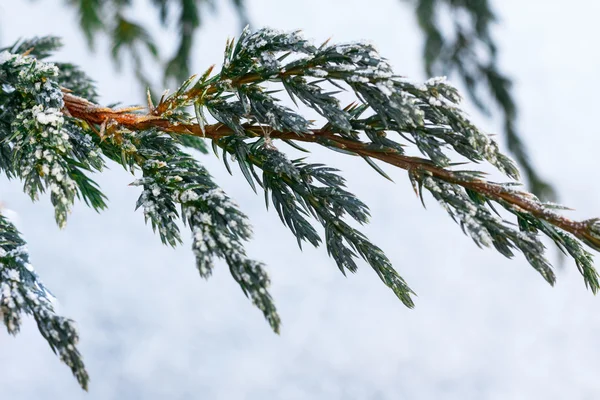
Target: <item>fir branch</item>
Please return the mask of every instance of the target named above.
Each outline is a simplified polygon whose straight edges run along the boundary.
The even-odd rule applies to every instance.
[[[413,0],[415,15],[424,37],[423,54],[424,68],[428,76],[456,74],[463,82],[471,99],[482,112],[489,113],[489,107],[483,97],[485,92],[500,108],[504,116],[504,131],[507,147],[522,169],[530,190],[541,198],[554,199],[557,195],[552,185],[541,176],[531,162],[528,151],[517,129],[517,110],[511,90],[512,80],[498,67],[497,46],[490,29],[497,18],[488,0],[465,1],[447,0]],[[130,3],[120,0],[70,0],[69,4],[76,8],[80,17],[80,26],[91,48],[95,36],[104,30],[109,33],[113,42],[113,59],[117,66],[123,49],[133,61],[135,74],[144,86],[150,86],[150,79],[143,73],[139,48],[146,47],[152,57],[160,58],[154,41],[141,23],[124,19],[123,15]],[[215,2],[207,0],[181,0],[175,1],[153,0],[163,27],[166,28],[173,4],[179,7],[178,27],[179,42],[176,52],[166,63],[163,82],[181,81],[189,76],[195,34],[202,25],[207,9],[216,10]],[[248,25],[249,21],[243,0],[232,0],[242,26]],[[449,18],[451,28],[442,30],[441,15]],[[105,11],[115,9],[113,14]]]
[[[61,111],[64,105],[61,90],[57,84],[58,68],[51,64],[46,64],[30,56],[15,55],[5,51],[0,54],[4,59],[0,66],[0,81],[4,86],[1,95],[2,119],[5,129],[0,131],[3,146],[11,149],[11,165],[5,168],[24,181],[24,191],[34,200],[49,188],[51,201],[55,209],[55,217],[59,227],[64,227],[75,197],[82,196],[97,209],[105,208],[104,196],[98,189],[96,184],[87,177],[83,170],[101,170],[103,163],[93,145],[72,122],[66,121]]]
[[[253,33],[245,31],[237,42],[228,42],[222,72],[211,77],[207,74],[195,81],[190,79],[174,94],[161,100],[147,115],[124,114],[66,95],[66,107],[72,114],[94,125],[110,120],[131,131],[154,128],[170,133],[218,139],[225,137],[264,137],[268,140],[283,139],[290,141],[313,142],[331,149],[372,159],[377,159],[406,170],[414,183],[421,186],[428,176],[444,183],[448,198],[437,198],[444,203],[469,207],[471,203],[465,203],[465,190],[486,200],[508,205],[575,236],[595,249],[600,248],[596,224],[592,221],[572,221],[558,214],[531,195],[514,189],[509,186],[486,181],[480,172],[453,170],[446,149],[451,149],[474,162],[487,161],[512,178],[518,178],[518,173],[512,161],[499,152],[497,144],[471,124],[457,107],[460,98],[456,90],[443,80],[433,79],[422,85],[416,85],[395,76],[388,63],[368,44],[328,45],[314,46],[302,38],[298,32],[287,34],[270,30],[261,30]],[[511,245],[498,245],[499,239],[486,242],[476,240],[478,244],[494,244],[504,255],[511,256],[507,248],[514,247],[522,251],[528,260],[549,282],[553,282],[553,276],[546,261],[542,258],[543,247],[525,235],[518,235],[488,216],[479,218],[472,228],[484,236],[494,230],[496,236],[513,234]],[[329,121],[322,129],[316,129],[294,111],[283,106],[262,86],[268,82],[280,82],[290,95],[317,110]],[[343,108],[321,85],[325,81],[340,87],[345,84],[363,105]],[[386,131],[394,131],[414,144],[428,159],[403,155],[404,144],[391,140]],[[205,108],[221,123],[209,125],[200,110],[196,114],[198,124],[190,124],[180,110],[193,105],[199,110]],[[253,184],[252,173],[246,168],[245,177]],[[595,287],[594,278],[585,281]],[[239,149],[228,149],[239,156]],[[424,186],[431,192],[433,186]],[[370,111],[371,115],[361,116]]]
[[[13,224],[0,214],[0,315],[9,334],[15,335],[20,331],[23,313],[33,316],[40,332],[52,349],[60,358],[69,367],[83,389],[87,390],[89,378],[77,346],[79,338],[73,321],[60,316],[55,313],[53,305],[53,297],[41,282],[29,262],[29,257],[25,242]]]
[[[158,231],[163,243],[174,246],[181,242],[176,222],[180,214],[184,223],[189,226],[192,236],[192,249],[196,257],[196,266],[201,276],[207,278],[212,274],[214,257],[226,260],[232,275],[243,291],[262,312],[274,331],[279,333],[280,319],[268,290],[270,281],[262,263],[249,259],[242,243],[251,238],[252,231],[247,218],[238,207],[212,180],[207,170],[187,154],[181,151],[175,140],[150,129],[137,135],[121,134],[119,146],[126,141],[131,150],[128,155],[134,159],[134,163],[142,170],[143,178],[133,182],[133,186],[142,186],[144,190],[137,203],[137,207],[143,207],[146,219],[151,221],[153,228]],[[181,214],[177,213],[176,204],[181,206]]]
[[[425,174],[472,191],[494,201],[505,202],[515,208],[572,234],[596,250],[600,250],[600,232],[595,219],[583,221],[574,221],[558,214],[550,207],[527,192],[513,189],[509,186],[488,181],[446,168],[439,167],[427,159],[399,154],[397,149],[389,148],[373,147],[371,143],[344,138],[328,130],[314,129],[309,134],[304,135],[293,132],[270,131],[269,135],[271,139],[280,139],[319,144],[329,148],[334,148],[365,157],[373,158],[408,171],[411,176]],[[212,139],[217,139],[235,134],[234,130],[222,124],[206,125],[202,131],[198,125],[175,125],[166,120],[131,114],[120,114],[104,107],[90,108],[86,111],[82,109],[82,99],[76,99],[65,94],[67,109],[78,117],[89,122],[101,123],[104,119],[112,119],[128,129],[135,131],[154,127],[165,132],[184,135],[189,134]],[[263,137],[265,129],[258,126],[244,126],[247,137]]]
[[[104,196],[85,172],[102,170],[105,157],[142,176],[132,184],[143,189],[137,204],[165,244],[175,246],[180,243],[179,218],[190,228],[197,269],[203,278],[211,275],[215,258],[223,259],[242,290],[262,312],[276,333],[281,323],[268,290],[269,279],[263,264],[248,257],[243,244],[252,237],[249,222],[237,205],[215,183],[207,170],[183,149],[205,149],[203,141],[211,141],[215,151],[221,149],[227,170],[235,162],[254,191],[260,187],[299,243],[324,244],[342,273],[357,271],[357,258],[362,257],[405,305],[413,307],[412,292],[380,248],[350,224],[368,223],[369,208],[345,188],[345,181],[336,170],[325,165],[290,159],[275,146],[280,140],[302,150],[298,143],[310,143],[364,159],[385,178],[377,160],[406,170],[418,196],[427,190],[479,246],[492,246],[509,258],[518,249],[528,261],[551,285],[556,280],[540,239],[545,235],[574,260],[587,286],[596,294],[600,280],[584,244],[600,252],[600,218],[577,222],[559,214],[557,205],[542,202],[529,193],[514,188],[519,174],[513,162],[499,151],[498,145],[469,121],[459,107],[460,97],[455,89],[443,79],[433,79],[418,85],[397,76],[372,45],[361,43],[313,45],[299,34],[264,29],[254,32],[246,29],[238,40],[227,42],[223,66],[218,72],[212,66],[203,75],[190,77],[171,95],[164,94],[155,106],[150,95],[147,113],[140,107],[121,109],[106,108],[80,96],[94,86],[83,74],[60,74],[56,66],[37,59],[30,53],[0,52],[0,170],[10,177],[24,180],[26,192],[34,197],[48,188],[61,227],[77,195],[98,210],[105,207]],[[320,114],[326,122],[320,127],[280,101],[274,93],[285,94]],[[489,182],[477,166],[482,163],[490,164],[512,180],[507,183]],[[77,339],[67,323],[65,339],[55,345],[52,334],[41,332],[57,348]],[[336,89],[355,95],[355,103],[342,107]],[[84,384],[75,352],[64,356]],[[457,169],[457,154],[476,165],[470,169]],[[423,157],[408,156],[407,148],[419,150]],[[324,229],[324,238],[319,237],[314,220]],[[498,216],[494,205],[502,207],[507,217]],[[39,323],[51,317],[41,312]],[[3,229],[14,237],[10,225]],[[218,123],[209,122],[206,116],[211,115]]]

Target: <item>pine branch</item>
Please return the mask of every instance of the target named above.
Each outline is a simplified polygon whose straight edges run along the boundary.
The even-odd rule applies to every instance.
[[[523,171],[530,190],[541,198],[550,200],[557,199],[557,193],[550,183],[540,175],[530,160],[529,153],[517,129],[517,108],[511,91],[512,80],[498,67],[497,46],[490,29],[497,18],[488,0],[414,0],[414,12],[425,39],[423,48],[424,68],[428,76],[456,74],[464,83],[470,98],[483,113],[490,113],[484,97],[488,96],[500,108],[504,118],[504,132],[506,145]],[[144,27],[137,22],[124,19],[122,15],[129,3],[118,0],[107,1],[89,0],[70,0],[70,4],[78,8],[81,27],[91,47],[96,34],[104,30],[109,32],[113,40],[113,58],[118,66],[121,53],[127,52],[134,64],[134,70],[140,82],[145,86],[150,86],[150,81],[143,71],[139,49],[146,47],[152,57],[159,57],[154,41]],[[178,26],[179,30],[179,44],[175,53],[165,65],[164,82],[185,80],[189,75],[195,33],[201,26],[208,8],[215,7],[215,3],[205,0],[181,0],[169,2],[165,0],[152,0],[159,14],[161,23],[165,28],[174,3],[179,6]],[[242,27],[248,25],[249,21],[243,0],[231,0],[236,10]],[[442,16],[449,19],[451,29],[443,30]],[[106,12],[110,7],[117,11],[115,15]]]
[[[158,231],[163,243],[175,246],[181,241],[176,223],[177,217],[176,204],[180,204],[183,220],[190,228],[193,240],[192,249],[196,257],[197,269],[202,277],[207,278],[212,274],[214,257],[222,258],[226,261],[234,278],[243,291],[262,312],[274,331],[279,332],[280,319],[268,291],[269,280],[262,263],[249,259],[242,244],[251,238],[251,228],[247,218],[238,207],[212,180],[207,170],[201,166],[198,162],[181,151],[176,141],[169,137],[165,137],[152,130],[146,130],[140,135],[124,137],[135,149],[128,154],[142,171],[144,177],[131,184],[135,186],[142,186],[144,190],[137,203],[137,207],[143,207],[146,220],[151,220],[153,228]]]
[[[551,204],[540,201],[531,194],[524,191],[512,189],[512,185],[495,183],[472,176],[471,171],[456,171],[438,166],[428,159],[403,155],[394,148],[375,148],[371,143],[345,138],[327,129],[312,129],[306,134],[299,134],[295,132],[270,130],[269,138],[320,144],[325,147],[346,151],[360,156],[373,158],[408,171],[411,178],[420,181],[427,175],[451,184],[457,185],[490,199],[530,214],[537,219],[543,220],[574,235],[596,250],[600,250],[600,241],[598,237],[596,219],[581,221],[574,221],[554,212]],[[65,93],[65,106],[72,115],[91,124],[100,124],[106,120],[113,120],[121,126],[133,131],[143,131],[152,127],[165,132],[183,135],[192,135],[217,140],[235,135],[235,130],[221,123],[207,125],[202,128],[197,124],[175,124],[166,119],[156,118],[152,115],[125,114],[93,104]],[[245,135],[251,138],[263,137],[267,127],[252,125],[244,125]]]
[[[55,313],[53,305],[53,296],[40,281],[30,264],[26,244],[13,224],[0,214],[0,316],[10,334],[15,335],[19,332],[22,320],[21,314],[25,313],[33,316],[42,335],[47,341],[51,348],[71,370],[83,389],[87,390],[89,378],[84,366],[81,355],[76,347],[79,338],[73,321],[60,316]]]
[[[237,43],[228,42],[224,65],[220,73],[210,78],[211,68],[199,79],[192,77],[174,94],[163,99],[145,115],[121,112],[97,106],[77,97],[65,95],[66,109],[75,117],[93,125],[110,121],[127,130],[140,131],[151,128],[174,134],[211,138],[217,142],[230,137],[279,139],[301,142],[311,142],[370,160],[377,159],[406,170],[418,191],[424,185],[442,204],[461,204],[472,209],[464,215],[475,219],[475,226],[482,234],[471,234],[478,244],[495,245],[504,255],[512,256],[501,237],[513,234],[513,246],[523,251],[530,262],[551,283],[554,279],[546,261],[536,255],[543,253],[543,245],[517,232],[503,221],[492,218],[484,211],[472,211],[483,206],[472,200],[465,202],[464,193],[477,197],[479,202],[496,202],[512,213],[524,213],[573,235],[595,249],[600,249],[596,220],[572,221],[554,212],[551,206],[522,191],[516,190],[511,185],[494,183],[482,179],[483,173],[448,169],[450,160],[443,150],[445,146],[476,162],[486,160],[510,177],[517,178],[518,173],[511,161],[499,152],[497,145],[468,121],[456,106],[459,98],[455,90],[442,80],[430,80],[427,85],[418,86],[395,77],[386,62],[370,46],[360,44],[314,47],[295,33],[289,35],[267,30],[252,34],[246,31]],[[328,123],[321,129],[309,128],[310,123],[293,111],[282,106],[259,83],[280,82],[293,99],[297,98],[327,119]],[[337,86],[344,83],[352,89],[363,104],[342,109],[337,104],[337,99],[318,85],[325,80]],[[403,155],[402,144],[392,141],[384,133],[388,130],[396,131],[402,136],[411,135],[414,143],[429,159]],[[192,124],[178,110],[195,105],[197,122]],[[220,123],[207,125],[202,108],[207,109]],[[596,292],[595,278],[587,273],[586,283]],[[436,196],[439,181],[444,181],[445,196]],[[300,57],[286,64],[280,62],[294,53]],[[369,108],[376,114],[365,118],[359,117]],[[358,137],[361,130],[370,140],[365,142]],[[244,176],[252,182],[251,173],[245,168]],[[228,93],[234,94],[238,99],[231,102]],[[482,242],[479,237],[490,236],[490,240]]]
[[[517,108],[511,91],[512,81],[498,66],[496,43],[491,34],[491,27],[497,18],[487,0],[464,1],[446,0],[414,0],[415,15],[425,38],[423,50],[424,65],[427,76],[456,74],[463,82],[472,101],[483,113],[489,113],[489,108],[482,96],[484,91],[501,108],[504,118],[504,131],[507,147],[522,169],[530,190],[543,199],[553,200],[557,198],[557,193],[550,183],[540,175],[530,160],[529,153],[517,129]],[[106,3],[95,0],[71,0],[70,4],[78,9],[80,16],[80,25],[92,48],[94,35],[103,30],[112,31],[113,45],[113,59],[118,65],[122,47],[127,50],[135,66],[134,70],[143,86],[151,86],[148,78],[143,72],[139,47],[146,47],[154,58],[160,57],[153,40],[145,29],[137,23],[123,19],[121,12],[129,3],[118,0],[113,0],[112,6],[119,11],[114,17],[108,18]],[[158,11],[162,25],[166,26],[172,3],[178,3],[180,11],[178,20],[179,34],[179,44],[175,54],[166,64],[164,82],[182,80],[189,76],[192,49],[194,45],[194,35],[202,23],[206,0],[181,0],[170,3],[164,0],[152,0]],[[232,0],[242,26],[249,23],[243,0]],[[449,16],[452,27],[449,31],[443,31],[440,15]]]
[[[61,110],[64,105],[59,82],[69,83],[79,93],[93,93],[82,89],[90,86],[91,82],[81,82],[85,77],[70,66],[65,66],[66,74],[60,74],[57,67],[34,58],[31,54],[36,54],[42,58],[60,43],[52,39],[36,39],[37,50],[29,48],[27,56],[13,54],[6,50],[0,50],[0,170],[9,178],[18,178],[24,182],[24,190],[33,200],[49,189],[58,225],[63,227],[75,197],[81,197],[90,206],[97,210],[105,209],[105,198],[93,181],[83,171],[101,170],[105,163],[90,136],[71,120],[65,120]],[[73,322],[55,314],[49,293],[39,281],[29,262],[25,243],[14,226],[0,214],[0,312],[9,333],[14,334],[19,332],[22,313],[31,314],[36,321],[40,332],[52,349],[71,369],[81,386],[87,390],[88,376],[76,346],[78,338]]]
[[[388,180],[377,161],[404,169],[421,201],[428,191],[479,247],[492,247],[508,258],[518,250],[549,284],[556,282],[553,270],[546,258],[542,237],[547,237],[574,260],[588,288],[596,294],[600,280],[584,244],[600,252],[600,220],[573,221],[556,212],[561,206],[544,202],[517,187],[518,171],[512,161],[500,152],[497,144],[469,121],[459,107],[460,95],[443,79],[432,79],[423,84],[414,84],[394,74],[392,68],[371,45],[362,43],[312,45],[297,32],[288,33],[265,29],[252,32],[246,29],[237,41],[228,41],[221,70],[210,67],[203,75],[190,77],[171,95],[165,93],[156,105],[149,94],[147,107],[119,109],[103,107],[82,96],[93,86],[83,74],[62,74],[56,66],[34,58],[35,48],[19,54],[0,50],[0,172],[24,182],[24,189],[34,199],[49,189],[58,224],[63,227],[76,196],[98,210],[105,207],[103,194],[87,174],[101,170],[107,158],[142,176],[131,184],[142,189],[137,205],[165,245],[178,246],[181,241],[178,219],[190,228],[197,269],[202,277],[210,277],[217,257],[225,261],[233,277],[277,333],[281,323],[268,289],[270,281],[263,264],[248,257],[243,244],[251,238],[250,222],[240,209],[215,183],[207,170],[184,149],[205,149],[202,142],[210,142],[215,152],[221,151],[228,171],[235,162],[253,190],[263,189],[267,205],[271,203],[300,246],[305,242],[317,247],[323,244],[343,274],[356,271],[361,257],[406,306],[413,307],[413,293],[381,249],[352,224],[366,224],[370,216],[367,206],[348,190],[339,171],[321,164],[289,159],[276,145],[283,143],[302,149],[299,143],[310,143],[362,159]],[[290,100],[319,113],[325,122],[320,127],[274,97],[275,92],[287,95]],[[506,183],[490,182],[477,166],[483,162],[494,167],[511,179]],[[340,90],[354,96],[355,102],[345,107],[340,105]],[[457,157],[472,164],[472,169],[458,169]],[[418,149],[423,157],[407,155],[406,148]],[[315,223],[324,230],[324,239],[319,235]]]

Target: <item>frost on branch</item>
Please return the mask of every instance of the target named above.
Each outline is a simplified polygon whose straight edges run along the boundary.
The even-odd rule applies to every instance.
[[[47,38],[22,43],[10,49],[0,49],[0,170],[9,178],[17,178],[23,182],[25,192],[36,200],[41,192],[49,191],[57,223],[63,228],[75,197],[81,197],[91,206],[97,209],[105,208],[104,197],[95,184],[85,175],[84,170],[101,170],[104,163],[99,150],[89,134],[73,123],[63,112],[63,94],[58,82],[69,85],[63,73],[55,65],[38,60],[34,55],[42,58],[59,45],[57,39]],[[25,243],[13,225],[0,215],[0,307],[3,320],[9,333],[16,334],[20,330],[22,312],[33,316],[41,333],[55,353],[69,366],[83,388],[87,388],[88,377],[76,345],[79,338],[73,322],[55,314],[49,293],[39,281],[29,263]],[[65,67],[76,90],[84,78],[75,67]],[[37,47],[28,55],[22,55],[23,50],[31,49],[33,44]]]
[[[25,56],[4,50],[0,54],[0,81],[2,85],[0,93],[0,105],[2,112],[0,119],[0,140],[6,149],[5,158],[0,166],[4,166],[9,176],[15,175],[24,182],[24,190],[33,200],[37,200],[40,193],[48,190],[55,209],[55,217],[59,227],[64,227],[75,198],[80,195],[96,209],[105,208],[104,197],[98,190],[94,182],[88,179],[82,170],[100,170],[103,164],[98,151],[91,140],[78,126],[66,121],[62,109],[64,105],[62,92],[58,82],[60,74],[58,69],[55,65],[43,62],[31,56]]]
[[[587,285],[595,292],[598,288],[598,278],[588,256],[571,234],[597,250],[599,244],[592,223],[570,221],[554,213],[553,207],[524,192],[512,190],[509,186],[484,181],[485,174],[476,170],[452,170],[456,153],[475,163],[487,162],[512,179],[518,179],[519,173],[513,162],[499,151],[497,143],[471,123],[459,107],[460,95],[444,78],[433,78],[422,84],[415,84],[396,75],[387,61],[369,44],[361,43],[312,45],[297,32],[287,33],[265,29],[254,32],[244,31],[238,41],[227,42],[222,71],[211,77],[211,68],[200,78],[191,77],[174,95],[161,99],[153,113],[177,124],[186,124],[186,118],[182,112],[188,106],[194,106],[197,126],[175,130],[179,133],[211,137],[215,149],[219,147],[234,158],[246,179],[255,190],[258,184],[269,194],[282,220],[300,242],[307,241],[318,247],[321,240],[309,221],[311,215],[324,226],[328,251],[343,271],[356,269],[353,259],[357,254],[371,264],[386,283],[397,282],[394,292],[410,306],[410,290],[399,277],[392,279],[381,270],[393,271],[382,252],[342,220],[346,213],[339,213],[341,201],[334,201],[330,196],[340,193],[341,187],[320,180],[315,176],[324,169],[289,161],[274,145],[276,138],[299,149],[297,142],[312,142],[346,154],[359,155],[383,176],[388,177],[373,159],[377,159],[405,169],[418,192],[423,188],[432,194],[479,246],[494,246],[504,256],[512,257],[514,249],[521,251],[532,266],[550,283],[554,282],[554,274],[545,256],[539,234],[547,235],[568,254],[574,257]],[[293,101],[311,107],[328,122],[320,128],[302,117],[298,112],[283,105],[275,95],[277,86],[282,87]],[[355,94],[357,102],[343,108],[331,86]],[[517,217],[518,226],[495,215],[493,201]],[[425,158],[405,156],[405,148],[410,146],[417,148]],[[362,223],[366,222],[366,205],[361,214],[346,214]],[[206,116],[211,114],[220,124],[209,126]],[[297,164],[309,170],[300,180]],[[345,192],[341,196],[347,204],[355,196]],[[538,222],[524,227],[525,216]],[[314,179],[325,187],[313,186]],[[229,162],[224,154],[223,159],[230,171]],[[262,181],[258,176],[256,169],[262,170]],[[318,199],[327,192],[330,198]]]
[[[52,349],[64,363],[68,365],[82,387],[86,390],[89,379],[80,354],[76,348],[79,338],[73,321],[60,316],[55,313],[52,303],[53,297],[39,280],[30,263],[26,245],[14,225],[0,214],[0,315],[8,332],[14,335],[19,332],[22,320],[22,314],[28,314],[33,316],[41,333]]]
[[[126,132],[120,133],[132,143],[128,155],[142,171],[143,177],[132,184],[144,187],[136,207],[142,207],[146,218],[158,232],[163,242],[174,246],[180,242],[179,229],[176,223],[179,216],[190,229],[192,238],[192,249],[196,257],[196,266],[201,276],[207,278],[211,275],[216,257],[225,260],[234,278],[243,291],[262,312],[274,330],[278,333],[280,320],[268,290],[270,281],[262,263],[248,258],[243,243],[251,238],[252,232],[249,222],[236,203],[227,196],[213,181],[207,170],[191,157],[182,152],[176,141],[153,131],[146,131],[136,135]],[[178,214],[176,205],[181,206]]]
[[[491,0],[410,0],[396,2],[411,7],[424,37],[422,58],[427,76],[448,75],[461,79],[473,103],[484,113],[490,113],[489,102],[495,102],[503,114],[505,139],[508,149],[517,160],[532,192],[545,199],[556,197],[554,190],[534,167],[516,126],[517,108],[512,92],[512,80],[500,69],[497,44],[492,34],[493,25],[497,20]],[[113,43],[112,59],[118,64],[124,54],[128,54],[134,71],[140,82],[146,85],[147,79],[143,74],[142,53],[146,49],[146,56],[158,57],[159,51],[152,37],[152,32],[144,24],[124,16],[131,13],[132,2],[120,0],[69,1],[79,12],[81,27],[91,47],[95,35],[108,33]],[[173,2],[154,0],[155,9],[164,28],[177,28],[179,35],[179,44],[175,55],[165,66],[165,80],[184,81],[190,74],[196,31],[202,26],[207,8],[200,6],[196,0],[180,0]],[[233,0],[242,26],[249,23],[244,0]],[[272,54],[259,51],[257,55],[264,65],[275,65],[277,60]],[[181,4],[182,10],[177,24],[170,24],[173,3]],[[325,77],[324,71],[318,68],[307,71],[314,77]],[[259,50],[267,45],[260,37],[253,48]],[[288,35],[279,32],[279,41],[284,43]],[[351,79],[364,80],[361,76]],[[219,3],[212,1],[211,6]]]
[[[306,153],[301,141],[362,159],[382,176],[392,180],[377,163],[382,162],[406,170],[417,195],[431,194],[479,247],[492,247],[508,258],[519,252],[552,285],[556,279],[541,240],[546,236],[574,260],[587,286],[596,294],[599,278],[585,245],[600,251],[600,224],[597,220],[573,221],[557,213],[558,208],[514,187],[519,174],[513,162],[500,152],[495,141],[472,124],[459,107],[460,95],[444,78],[435,78],[418,85],[396,75],[387,61],[368,43],[314,45],[296,32],[288,33],[265,29],[254,32],[245,30],[237,41],[228,41],[220,72],[211,67],[203,75],[190,77],[171,95],[164,94],[156,105],[149,95],[148,110],[103,108],[80,96],[87,91],[93,96],[93,85],[80,73],[66,73],[31,56],[13,51],[0,53],[0,167],[7,176],[24,180],[26,191],[34,196],[48,188],[61,225],[76,195],[98,210],[104,207],[103,195],[83,171],[101,170],[105,157],[142,176],[131,185],[142,188],[137,204],[164,244],[176,246],[182,242],[179,221],[188,226],[199,275],[209,278],[218,259],[223,260],[246,296],[258,307],[276,332],[281,324],[268,288],[270,281],[263,264],[248,257],[244,245],[251,237],[250,223],[239,207],[213,180],[208,171],[184,150],[191,148],[202,151],[208,142],[231,174],[235,163],[254,192],[263,191],[267,207],[272,206],[300,245],[324,246],[342,273],[355,272],[362,258],[406,306],[413,307],[412,291],[385,254],[360,231],[360,225],[369,223],[369,208],[347,189],[341,172],[324,164],[289,158],[283,150],[286,144]],[[488,182],[478,166],[482,162],[493,166],[508,177],[509,183]],[[323,118],[321,122],[311,121],[280,99],[284,96],[315,111]],[[354,95],[354,102],[342,106],[338,90]],[[37,39],[44,47],[53,42]]]

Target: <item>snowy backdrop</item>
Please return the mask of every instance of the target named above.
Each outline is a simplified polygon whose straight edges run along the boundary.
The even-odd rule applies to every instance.
[[[268,264],[283,325],[281,336],[272,333],[258,310],[247,300],[223,267],[208,282],[199,279],[188,243],[176,250],[164,247],[143,221],[142,212],[132,212],[140,189],[127,186],[134,178],[117,166],[96,178],[110,199],[110,209],[99,215],[78,204],[63,232],[55,226],[51,205],[47,198],[33,205],[20,191],[20,184],[0,179],[0,198],[7,207],[18,212],[18,225],[26,237],[37,272],[60,301],[60,311],[79,322],[82,352],[91,376],[90,393],[82,392],[68,370],[52,353],[31,320],[16,338],[0,331],[0,399],[378,399],[597,399],[600,395],[600,300],[587,291],[574,265],[568,263],[559,271],[557,287],[551,288],[520,256],[511,262],[492,250],[479,250],[431,199],[425,211],[411,190],[405,172],[386,168],[397,184],[387,182],[359,161],[316,151],[313,157],[342,168],[351,189],[372,208],[372,224],[364,231],[382,248],[418,295],[415,311],[406,309],[365,264],[356,275],[344,278],[323,249],[299,251],[294,238],[280,223],[275,212],[265,212],[262,195],[255,195],[238,172],[231,178],[220,161],[209,155],[202,159],[225,190],[238,201],[255,226],[255,239],[247,251]],[[600,56],[595,39],[600,36],[600,2],[576,0],[567,3],[556,0],[505,0],[493,2],[503,22],[495,31],[500,43],[502,66],[516,79],[515,93],[521,110],[520,127],[535,163],[558,188],[562,202],[577,209],[573,217],[600,216],[599,150],[600,130],[593,120],[598,108]],[[321,41],[331,36],[334,41],[371,40],[399,73],[422,81],[420,39],[411,10],[397,0],[305,0],[301,2],[248,0],[248,9],[255,26],[304,30],[306,36]],[[127,66],[118,74],[106,55],[107,41],[97,43],[98,54],[90,54],[76,25],[76,16],[58,0],[31,1],[0,1],[0,43],[6,44],[24,36],[52,34],[62,36],[66,45],[59,59],[76,63],[97,80],[103,103],[139,103],[141,91]],[[197,72],[221,60],[226,37],[237,34],[237,17],[222,1],[221,12],[204,23],[193,65]],[[473,118],[489,132],[501,132],[500,122],[483,118],[466,105]],[[146,2],[137,1],[137,17],[154,21],[155,13]],[[176,46],[173,36],[159,39],[166,51]]]

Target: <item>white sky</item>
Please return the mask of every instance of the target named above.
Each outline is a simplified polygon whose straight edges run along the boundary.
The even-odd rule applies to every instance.
[[[350,188],[371,206],[373,219],[365,231],[387,254],[418,295],[416,310],[407,310],[364,264],[357,274],[344,279],[323,249],[299,251],[291,234],[280,223],[276,214],[265,212],[262,195],[255,196],[239,173],[230,178],[222,164],[212,156],[202,158],[217,180],[242,206],[254,223],[256,235],[248,250],[270,266],[274,296],[284,323],[281,336],[274,335],[223,267],[207,282],[198,278],[188,242],[176,251],[162,246],[134,207],[139,191],[126,185],[134,179],[115,165],[97,178],[110,200],[110,209],[100,215],[77,205],[65,230],[58,231],[48,199],[33,204],[22,194],[18,183],[1,180],[0,198],[19,214],[19,225],[28,240],[32,260],[45,283],[61,301],[61,312],[79,322],[81,348],[92,379],[88,395],[81,391],[67,368],[54,356],[30,320],[15,339],[0,331],[0,399],[189,399],[435,399],[596,399],[600,390],[599,300],[587,291],[574,265],[568,262],[558,274],[558,286],[551,288],[520,256],[511,261],[490,250],[479,250],[431,199],[425,211],[411,191],[404,172],[386,168],[397,183],[390,184],[357,160],[318,151],[311,160],[329,162],[343,169]],[[495,32],[500,41],[502,66],[514,76],[521,114],[520,127],[537,166],[555,183],[565,204],[577,208],[576,217],[600,216],[600,184],[597,179],[600,136],[593,117],[597,115],[600,59],[595,41],[600,34],[600,3],[591,1],[494,1],[503,23]],[[332,36],[334,41],[370,39],[401,73],[421,80],[420,37],[407,5],[397,0],[306,0],[299,2],[252,0],[248,6],[254,25],[304,30],[306,35],[320,41]],[[137,103],[140,90],[126,67],[118,75],[107,58],[107,41],[100,40],[96,56],[88,51],[75,24],[75,16],[58,1],[18,1],[0,3],[0,41],[5,44],[23,36],[57,34],[67,43],[59,59],[79,64],[96,79],[104,102]],[[230,9],[223,6],[220,14],[211,16],[200,33],[194,66],[197,72],[220,60],[226,37],[237,33],[237,20]],[[483,118],[472,110],[472,116],[491,132],[500,132],[500,124]],[[154,21],[153,11],[138,4],[138,16]],[[173,35],[162,36],[163,47],[173,49]]]

